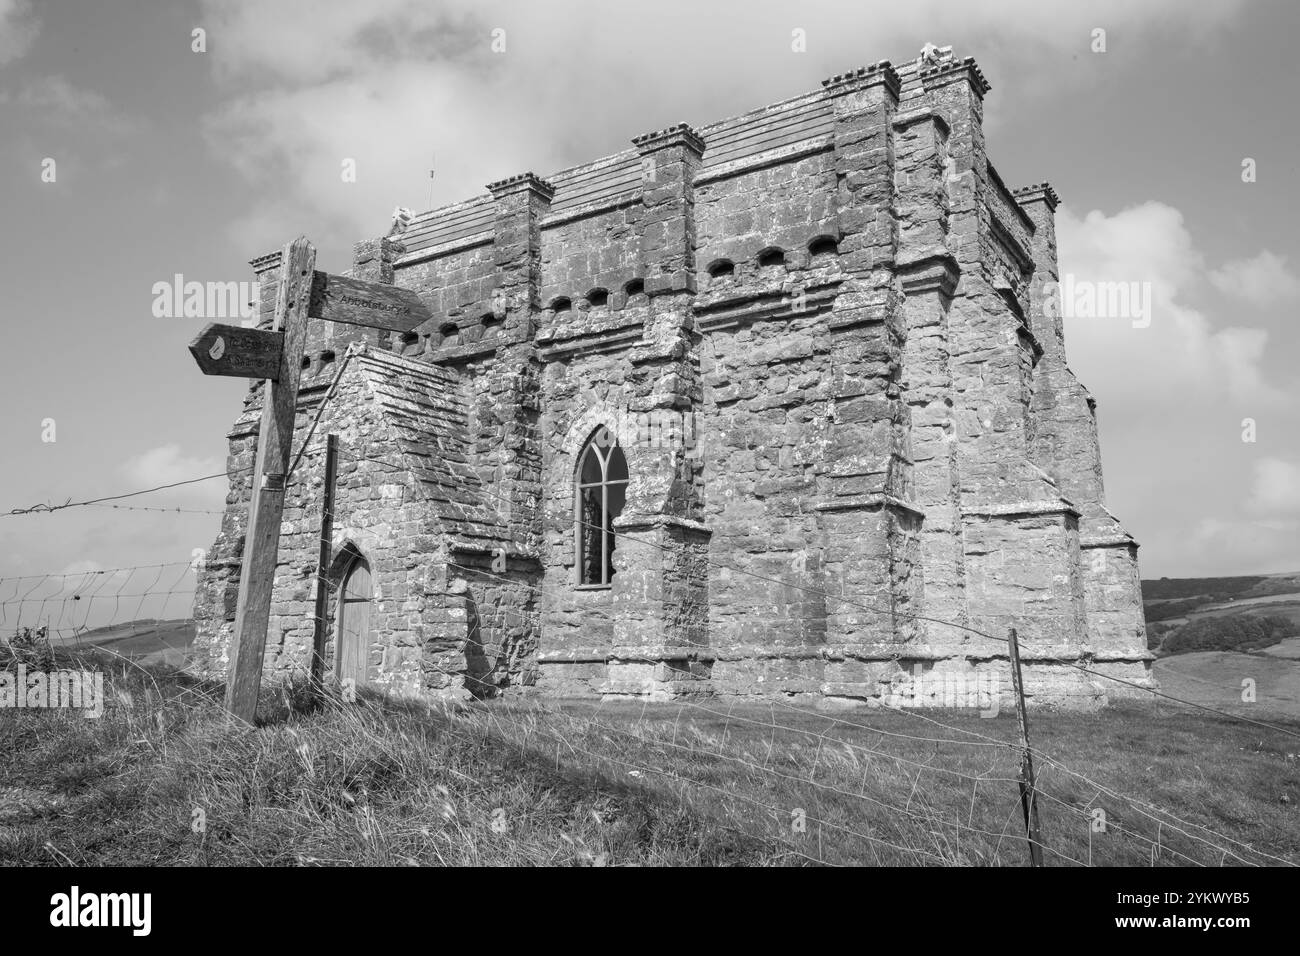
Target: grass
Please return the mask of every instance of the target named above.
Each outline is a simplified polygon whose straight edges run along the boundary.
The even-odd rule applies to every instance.
[[[1204,651],[1165,656],[1156,661],[1153,671],[1163,692],[1170,696],[1257,719],[1272,721],[1275,716],[1300,718],[1300,661],[1270,652],[1288,650],[1279,644],[1260,653],[1244,653],[1217,651]],[[1247,679],[1253,683],[1255,702],[1247,704],[1241,700]]]
[[[291,865],[798,865],[802,864],[1023,865],[1027,862],[1017,787],[1014,714],[984,720],[973,712],[872,710],[822,714],[783,704],[606,704],[542,701],[500,702],[453,710],[375,698],[312,702],[293,692],[264,698],[259,728],[231,726],[220,711],[220,689],[161,668],[104,663],[108,704],[99,720],[59,711],[0,711],[0,864]],[[1142,865],[1300,862],[1296,801],[1300,796],[1295,737],[1223,718],[1128,702],[1091,714],[1033,713],[1031,721],[1040,774],[1040,809],[1048,863]],[[1096,809],[1105,811],[1105,832],[1091,828]]]

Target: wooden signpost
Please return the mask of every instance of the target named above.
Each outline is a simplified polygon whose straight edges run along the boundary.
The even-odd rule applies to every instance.
[[[429,319],[431,314],[416,294],[408,290],[317,271],[313,271],[306,317],[399,332],[410,331]],[[278,324],[270,331],[210,322],[188,346],[204,374],[278,380],[280,355],[287,328]]]
[[[256,713],[288,475],[299,379],[309,317],[407,333],[432,316],[413,291],[315,271],[315,248],[302,236],[283,248],[273,326],[270,331],[211,323],[188,346],[204,374],[267,379],[268,383],[260,423],[253,482],[227,682],[226,707],[230,714],[252,724]]]

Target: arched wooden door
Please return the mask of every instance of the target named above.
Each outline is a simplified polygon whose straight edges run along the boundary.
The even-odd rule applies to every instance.
[[[337,619],[336,640],[337,650],[336,677],[341,683],[351,678],[356,688],[367,683],[370,645],[370,613],[373,591],[371,572],[365,560],[358,556],[349,567],[341,589]]]

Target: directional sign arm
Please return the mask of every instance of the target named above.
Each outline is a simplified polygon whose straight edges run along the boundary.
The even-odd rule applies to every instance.
[[[313,278],[309,315],[315,318],[397,332],[408,332],[432,318],[431,312],[413,291],[386,284],[368,282],[323,272],[315,271]]]
[[[211,375],[278,380],[280,373],[280,362],[284,336],[282,332],[261,330],[239,326],[209,323],[187,347],[205,375]]]

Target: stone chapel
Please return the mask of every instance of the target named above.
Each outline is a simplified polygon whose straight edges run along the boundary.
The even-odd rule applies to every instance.
[[[1017,627],[1030,700],[1086,707],[1151,684],[1135,542],[1105,505],[1095,403],[1067,364],[1056,286],[1055,191],[1045,183],[1009,189],[986,154],[982,120],[987,84],[974,60],[931,48],[898,68],[885,62],[833,77],[812,92],[699,128],[680,125],[637,136],[627,150],[541,178],[524,172],[460,203],[396,219],[390,235],[357,243],[351,276],[417,291],[435,318],[405,335],[314,321],[302,365],[296,444],[308,446],[287,493],[264,673],[272,682],[306,672],[311,652],[325,434],[340,436],[325,656],[335,676],[395,694],[461,698],[524,694],[665,699],[691,695],[771,696],[846,705],[879,702],[915,674],[964,678],[1008,674],[1007,628]],[[230,491],[220,533],[201,570],[195,606],[197,667],[220,678],[228,662],[263,385],[254,382],[229,438]],[[268,328],[280,258],[277,252],[254,260]]]

